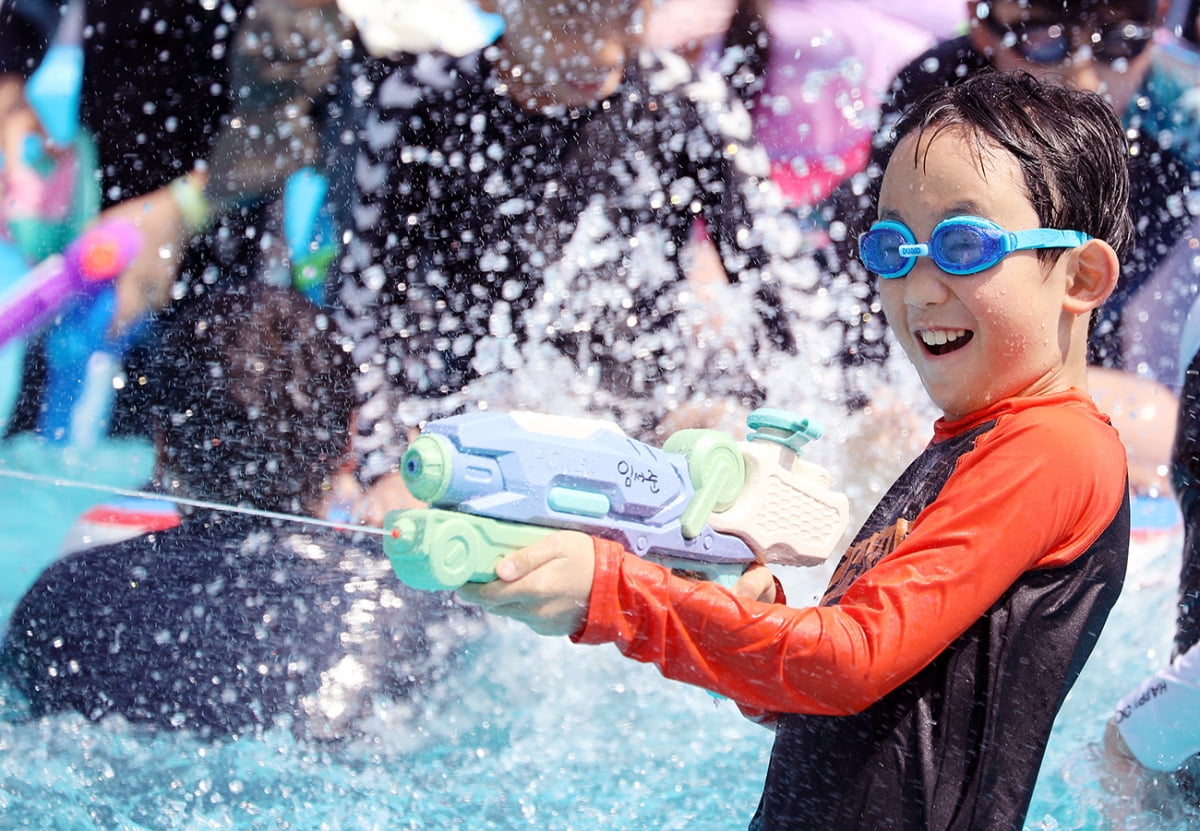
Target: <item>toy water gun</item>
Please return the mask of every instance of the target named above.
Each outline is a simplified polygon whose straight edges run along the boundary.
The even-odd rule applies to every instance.
[[[634,554],[729,585],[753,562],[811,566],[824,561],[840,540],[849,519],[846,495],[832,491],[830,473],[800,457],[804,445],[822,434],[816,423],[779,410],[759,409],[749,415],[750,437],[741,443],[719,430],[697,429],[678,431],[660,449],[632,439],[611,422],[528,413],[473,413],[432,421],[412,443],[402,460],[402,475],[411,493],[431,507],[387,513],[382,546],[400,580],[415,589],[446,590],[495,579],[494,565],[510,551],[529,545],[555,529],[572,529],[617,541]]]
[[[141,246],[141,237],[133,223],[122,220],[113,220],[101,224],[85,232],[61,254],[54,254],[42,261],[0,297],[0,347],[15,337],[31,335],[44,327],[72,303],[94,296],[125,270]]]

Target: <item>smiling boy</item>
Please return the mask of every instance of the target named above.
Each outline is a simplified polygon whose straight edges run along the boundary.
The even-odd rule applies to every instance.
[[[748,571],[734,591],[682,578],[604,541],[565,531],[501,560],[494,583],[463,587],[462,597],[549,634],[567,634],[582,643],[613,642],[628,657],[655,663],[665,675],[719,692],[774,726],[776,737],[762,799],[751,828],[975,829],[1021,827],[1055,715],[1092,649],[1123,582],[1130,530],[1125,455],[1116,433],[1085,392],[1088,321],[1112,290],[1129,236],[1124,138],[1117,118],[1097,95],[1043,85],[1026,74],[986,73],[924,99],[897,126],[895,149],[884,173],[877,221],[860,245],[866,267],[878,275],[887,319],[943,414],[931,443],[885,495],[838,565],[819,606],[799,609],[781,605],[761,568]]]

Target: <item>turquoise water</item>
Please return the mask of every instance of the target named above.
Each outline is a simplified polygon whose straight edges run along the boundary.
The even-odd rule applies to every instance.
[[[576,646],[497,620],[460,674],[417,700],[380,712],[367,738],[347,746],[305,745],[283,732],[210,744],[179,734],[156,733],[112,719],[96,725],[73,713],[22,722],[20,698],[0,686],[0,811],[4,827],[136,829],[375,829],[714,829],[744,828],[757,800],[771,744],[768,732],[743,720],[729,702],[717,702],[704,692],[665,681],[653,669],[625,661],[613,649]],[[1090,746],[1100,735],[1111,704],[1134,682],[1161,662],[1169,648],[1179,541],[1178,530],[1138,541],[1127,587],[1097,650],[1059,718],[1029,817],[1028,829],[1099,828],[1106,812],[1131,812],[1103,795],[1098,782],[1102,771]],[[72,519],[105,494],[0,478],[0,622],[55,552]],[[146,444],[104,442],[85,452],[24,439],[0,444],[0,467],[136,488],[151,470],[151,450]],[[1174,827],[1150,814],[1128,827]],[[807,574],[787,576],[804,587]]]

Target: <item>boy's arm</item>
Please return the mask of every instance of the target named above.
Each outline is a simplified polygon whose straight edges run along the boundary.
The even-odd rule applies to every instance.
[[[862,542],[859,554],[884,549],[877,562],[852,582],[835,605],[796,609],[737,600],[713,585],[683,580],[599,542],[587,624],[576,640],[587,643],[614,642],[626,656],[658,665],[664,675],[711,689],[755,709],[834,715],[859,712],[917,673],[991,608],[1025,571],[1063,566],[1086,552],[1116,517],[1125,495],[1123,452],[1110,428],[1103,428],[1107,437],[1070,417],[1049,430],[1018,428],[980,438],[977,450],[962,457],[934,503],[917,517],[905,536],[902,523]]]
[[[1075,420],[1046,431],[1013,430],[962,458],[938,497],[888,553],[852,583],[836,605],[798,609],[740,599],[715,584],[684,579],[598,539],[590,564],[588,538],[580,536],[563,549],[544,549],[533,558],[521,551],[499,565],[499,581],[467,590],[494,611],[526,621],[545,633],[568,634],[583,643],[614,642],[627,657],[656,664],[665,676],[717,691],[746,707],[766,711],[838,715],[860,712],[919,671],[985,613],[1025,571],[1067,564],[1088,549],[1113,520],[1124,498],[1123,450]],[[544,559],[555,567],[543,570],[537,563]]]

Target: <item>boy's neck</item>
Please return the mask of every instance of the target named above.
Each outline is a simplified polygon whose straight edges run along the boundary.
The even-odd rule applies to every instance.
[[[1068,387],[1060,390],[1017,394],[991,402],[968,413],[953,417],[944,413],[934,422],[934,437],[939,440],[956,434],[977,424],[994,418],[999,414],[1009,412],[1017,412],[1041,406],[1059,406],[1066,400],[1091,401],[1091,397],[1084,387]]]

